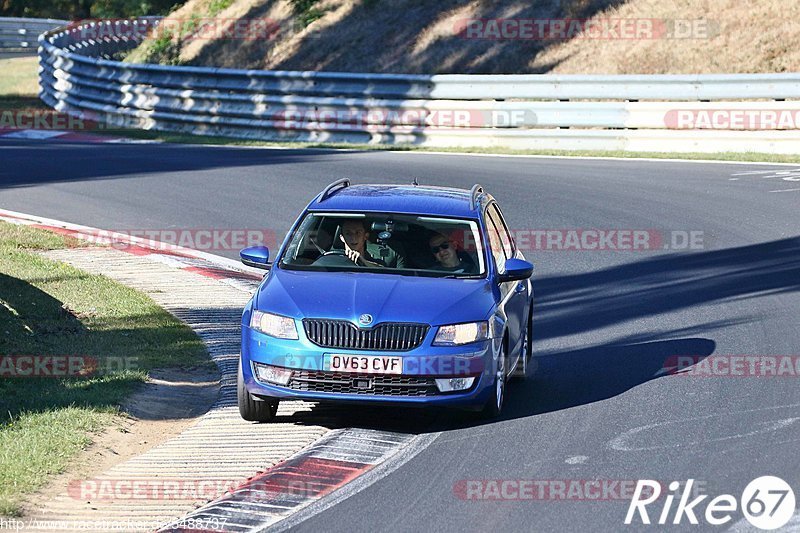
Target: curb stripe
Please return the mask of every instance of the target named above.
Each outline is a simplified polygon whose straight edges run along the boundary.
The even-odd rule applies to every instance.
[[[205,530],[212,530],[211,524],[221,524],[225,531],[248,531],[276,523],[340,489],[385,461],[416,440],[416,435],[358,429],[334,430],[296,455],[252,478],[229,493],[162,529],[159,533],[185,533],[198,530],[198,524],[210,524]]]
[[[110,502],[96,496],[89,501],[77,500],[66,492],[43,504],[35,512],[34,518],[58,522],[62,530],[81,530],[81,523],[114,523],[126,530],[143,530],[142,525],[148,522],[147,532],[166,525],[259,473],[300,451],[331,431],[323,410],[318,417],[312,404],[296,401],[282,402],[275,424],[251,424],[242,420],[236,407],[236,371],[239,359],[241,310],[251,294],[159,262],[152,262],[154,256],[136,256],[106,247],[87,247],[42,252],[43,256],[118,280],[128,286],[145,291],[160,305],[190,326],[205,343],[222,376],[219,396],[210,411],[176,437],[101,473],[86,482],[108,487],[122,487],[134,479],[155,483],[162,488],[133,498],[115,495]],[[197,487],[199,482],[209,479],[226,481],[212,486],[210,491],[189,492],[178,497],[158,483],[164,480],[180,481],[182,489]],[[109,531],[108,526],[96,525],[91,529],[100,532]],[[247,457],[240,456],[242,449],[252,452]]]
[[[235,269],[229,264],[222,265],[200,255],[198,251],[174,245],[151,241],[112,232],[102,232],[93,228],[79,227],[66,224],[56,225],[44,223],[34,217],[21,216],[17,213],[0,210],[0,218],[12,223],[27,225],[91,243],[97,241],[99,233],[105,238],[112,238],[116,244],[122,243],[126,246],[116,246],[109,244],[108,247],[136,256],[148,256],[157,261],[219,281],[224,281],[234,288],[251,292],[256,288],[263,276],[252,269],[248,271],[243,268]]]
[[[332,430],[320,436],[316,428],[309,427],[299,431],[312,439],[307,448],[245,481],[238,487],[159,530],[183,532],[204,530],[197,524],[224,524],[224,531],[261,531],[279,522],[296,523],[371,485],[378,476],[385,476],[412,458],[434,440],[439,434],[424,435],[355,428]],[[268,434],[270,457],[296,447],[296,439],[286,439],[269,431],[270,424],[243,425],[236,412],[236,377],[240,308],[236,303],[214,310],[175,304],[174,295],[161,302],[173,315],[191,325],[205,342],[222,375],[217,402],[198,424],[171,440],[115,469],[118,475],[150,479],[149,468],[158,467],[162,474],[184,476],[186,468],[174,461],[173,453],[192,454],[191,465],[205,471],[192,473],[193,479],[224,478],[242,475],[248,467],[229,457],[233,445],[245,450],[262,447]],[[127,252],[133,261],[152,260],[154,268],[167,267],[211,278],[224,285],[250,296],[263,277],[263,271],[240,266],[236,261],[189,249],[150,242],[142,243],[139,238],[105,231],[104,236],[131,244],[120,249],[112,247],[81,248],[79,258],[70,249],[46,253],[91,271],[97,256],[110,257],[102,260],[104,271],[119,269],[126,285],[144,285],[147,274],[129,264],[122,252]],[[101,230],[0,209],[0,218],[16,224],[31,225],[83,240],[95,239]],[[315,406],[312,415],[317,424],[337,424],[339,408],[332,406]],[[311,407],[303,402],[282,402],[278,416],[290,410],[296,413],[311,412]],[[151,511],[126,507],[119,512],[149,513],[156,510],[149,501]],[[209,461],[205,456],[217,449],[223,454],[220,460]],[[201,286],[195,289],[190,284],[182,289],[209,297]],[[138,463],[148,466],[148,472],[142,471]],[[205,531],[221,531],[218,526]],[[165,297],[154,295],[158,301]]]
[[[72,142],[91,143],[122,143],[131,142],[158,143],[161,141],[151,140],[128,139],[123,137],[115,137],[95,135],[81,131],[67,130],[25,129],[0,129],[0,138],[23,140],[52,140]]]

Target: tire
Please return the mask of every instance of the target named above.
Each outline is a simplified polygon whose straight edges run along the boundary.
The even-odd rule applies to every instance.
[[[495,374],[495,378],[493,381],[493,392],[481,412],[481,418],[488,419],[497,418],[501,413],[505,397],[507,381],[506,371],[507,359],[506,354],[507,338],[503,343],[498,359],[498,368]]]
[[[524,381],[529,378],[529,367],[531,363],[533,352],[532,340],[533,318],[533,309],[531,305],[527,322],[520,360],[513,375],[514,381]]]
[[[240,360],[237,379],[237,398],[240,415],[244,420],[252,422],[270,422],[275,419],[279,401],[278,399],[260,401],[253,399],[252,395],[248,392],[245,386],[242,371],[241,362]]]

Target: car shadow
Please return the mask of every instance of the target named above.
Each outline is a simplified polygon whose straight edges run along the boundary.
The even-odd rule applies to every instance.
[[[605,400],[621,394],[648,381],[672,376],[669,362],[679,355],[692,355],[699,361],[713,353],[717,343],[707,338],[692,337],[678,339],[637,343],[612,343],[599,346],[550,354],[535,358],[536,370],[533,379],[509,383],[504,410],[501,418],[490,420],[482,419],[479,413],[448,408],[424,408],[397,406],[361,406],[337,404],[319,404],[310,411],[300,413],[285,420],[302,424],[314,424],[326,419],[335,428],[356,428],[419,434],[455,430],[558,411]]]
[[[712,354],[716,346],[715,341],[704,338],[683,338],[678,339],[632,344],[611,344],[557,353],[536,358],[537,366],[534,379],[521,383],[511,384],[503,418],[508,419],[547,413],[605,400],[623,393],[639,385],[655,379],[671,376],[670,364],[677,355],[693,355],[699,360]]]
[[[758,298],[800,291],[800,238],[794,237],[754,245],[718,250],[661,255],[591,272],[535,279],[534,342],[546,340],[551,343],[562,337],[590,332],[641,319],[717,302]],[[535,353],[536,375],[533,381],[510,384],[502,420],[534,416],[606,400],[652,380],[670,376],[661,371],[669,357],[691,355],[701,359],[714,353],[716,342],[709,336],[712,331],[758,320],[757,316],[737,316],[666,331],[643,330],[629,337],[608,339],[592,346]],[[357,427],[420,433],[442,431],[496,422],[482,421],[473,413],[442,409],[418,409],[395,406],[383,408],[349,406],[337,409],[336,424],[342,427]],[[325,406],[318,406],[309,413],[324,412]]]

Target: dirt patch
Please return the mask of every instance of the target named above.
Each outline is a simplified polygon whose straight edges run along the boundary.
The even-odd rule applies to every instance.
[[[66,492],[69,483],[75,480],[89,479],[176,436],[196,422],[217,401],[219,390],[219,374],[208,370],[168,370],[150,371],[150,379],[121,406],[123,413],[115,419],[114,425],[94,437],[91,445],[74,459],[67,471],[54,477],[44,488],[28,497],[24,506],[26,516],[34,515],[41,506],[41,502],[49,501]]]
[[[142,389],[130,397],[122,406],[123,411],[140,422],[168,422],[172,424],[187,420],[193,420],[207,411],[216,399],[219,386],[219,373],[206,370],[187,371],[183,370],[159,370],[150,372],[150,379],[143,385]]]
[[[258,38],[198,37],[187,31],[172,42],[177,63],[200,66],[281,70],[310,70],[428,74],[464,73],[471,74],[555,73],[560,74],[616,74],[790,72],[800,69],[799,3],[776,0],[703,0],[552,0],[540,2],[468,0],[442,0],[433,3],[416,0],[317,0],[309,3],[317,15],[307,26],[291,0],[233,0],[228,8],[217,15],[219,24],[234,25],[238,20],[246,28],[253,20],[270,20],[276,31]],[[168,17],[182,22],[208,13],[210,0],[190,0]],[[153,38],[129,57],[135,62],[164,60],[156,51],[165,45]],[[517,33],[516,24],[540,29]]]

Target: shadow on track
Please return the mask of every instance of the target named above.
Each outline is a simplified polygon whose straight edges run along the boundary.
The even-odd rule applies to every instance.
[[[631,320],[652,316],[709,303],[791,292],[800,290],[800,238],[795,237],[750,246],[688,254],[671,254],[589,273],[545,278],[534,281],[535,301],[534,336],[539,340],[585,332]]]
[[[713,353],[716,343],[706,338],[686,338],[635,344],[612,344],[554,354],[539,358],[536,380],[510,384],[502,420],[521,418],[574,407],[608,399],[648,381],[668,375],[661,370],[670,357],[677,355],[691,355],[705,357]],[[336,427],[353,427],[413,433],[426,433],[451,430],[494,423],[494,420],[482,420],[478,413],[442,408],[422,408],[319,405],[310,412],[297,414],[291,419],[303,423],[316,423],[326,414],[334,419]]]
[[[714,302],[800,291],[800,238],[790,238],[761,244],[717,251],[664,255],[590,273],[546,278],[534,281],[535,294],[534,340],[542,340],[585,332],[632,320]],[[716,342],[705,336],[715,329],[752,321],[755,317],[740,317],[665,331],[643,331],[624,339],[610,339],[600,345],[573,350],[538,353],[536,359],[536,381],[510,385],[503,420],[527,417],[592,403],[611,398],[648,381],[669,375],[661,371],[669,358],[678,355],[710,356],[716,348]],[[427,433],[492,423],[480,421],[473,413],[442,409],[418,409],[398,407],[320,406],[308,413],[309,421],[330,408],[340,426]]]
[[[504,418],[515,418],[550,412],[601,401],[623,393],[643,383],[670,375],[666,368],[676,355],[691,355],[705,358],[714,352],[716,343],[708,338],[685,338],[681,339],[632,344],[612,344],[564,352],[537,358],[538,367],[535,381],[511,387]]]
[[[0,142],[0,157],[3,161],[0,171],[0,189],[60,182],[80,181],[162,173],[220,169],[219,180],[227,180],[229,171],[238,167],[285,165],[312,161],[323,166],[330,151],[322,150],[260,149],[229,147],[222,148],[196,145],[164,144],[106,144],[53,141],[7,141]]]

